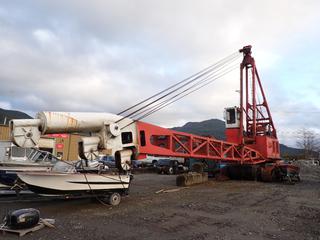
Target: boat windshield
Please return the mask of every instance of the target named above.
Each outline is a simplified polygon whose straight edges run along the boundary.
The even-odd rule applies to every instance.
[[[32,150],[29,155],[28,158],[30,161],[38,163],[51,164],[56,164],[54,163],[58,162],[58,159],[49,152],[44,151],[37,149],[32,149]]]
[[[59,172],[74,172],[76,171],[74,166],[73,164],[62,161],[59,161],[53,166],[52,171]]]

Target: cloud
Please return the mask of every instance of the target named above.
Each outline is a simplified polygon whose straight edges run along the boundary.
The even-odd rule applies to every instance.
[[[10,110],[12,107],[10,103],[11,102],[1,101],[0,102],[0,108],[1,108],[5,109]]]
[[[253,50],[269,102],[271,110],[281,112],[298,109],[305,112],[314,109],[319,109],[319,86],[314,83],[319,75],[318,42],[320,34],[317,25],[320,20],[318,12],[320,5],[319,1],[249,1],[245,3],[236,1],[197,1],[193,0],[169,1],[94,1],[86,2],[57,0],[55,1],[4,1],[0,8],[0,79],[0,101],[8,103],[12,108],[30,112],[45,110],[70,111],[103,111],[116,113],[213,63],[247,44],[253,44]],[[199,121],[210,118],[222,118],[223,107],[238,105],[239,73],[235,71],[210,85],[146,119],[147,121],[164,126],[177,126],[189,121]],[[282,115],[275,112],[274,119],[278,129],[298,128],[307,124],[313,127],[320,128],[314,117],[308,117],[304,115]],[[284,136],[281,140],[288,141]]]

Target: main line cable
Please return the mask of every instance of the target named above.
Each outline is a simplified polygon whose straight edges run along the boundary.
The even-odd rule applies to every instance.
[[[238,68],[238,65],[234,66],[225,72],[220,75],[210,79],[210,81],[209,81],[187,93],[172,101],[167,103],[164,105],[148,113],[137,119],[137,120],[141,120],[141,119],[146,117],[154,113],[171,104],[179,100],[184,97],[189,95],[194,92],[211,83],[223,76],[237,68]]]
[[[118,123],[124,119],[125,119],[137,113],[147,107],[153,104],[170,95],[179,90],[179,88],[175,88],[177,89],[174,89],[168,93],[147,104],[141,107],[135,111],[116,121],[116,123]],[[183,85],[179,87],[182,88],[199,79],[205,75],[213,71],[215,69],[211,69],[207,71],[206,71],[193,79],[183,84]],[[222,63],[225,64],[227,63]]]
[[[149,110],[155,109],[155,108],[160,106],[164,103],[168,102],[173,99],[184,93],[193,88],[201,84],[202,83],[208,82],[214,78],[215,80],[220,77],[224,75],[226,71],[233,70],[236,66],[237,68],[237,64],[235,65],[233,65],[226,69],[219,75],[214,76],[214,75],[209,77],[209,76],[198,83],[193,85],[193,86],[186,89],[178,94],[174,96],[169,99],[167,99],[164,101],[152,107],[147,110],[143,111],[145,112]],[[137,114],[136,116],[140,115],[141,114]],[[185,96],[184,94],[181,98]],[[204,86],[207,85],[206,83]],[[196,90],[200,88],[195,89]],[[191,91],[190,92],[191,94]]]
[[[233,57],[239,55],[239,52],[237,51],[235,52],[215,63],[204,69],[182,80],[177,83],[172,85],[165,89],[143,100],[132,106],[118,113],[118,115],[120,115],[140,105],[145,102],[150,100],[155,97],[177,86],[190,79],[207,70],[224,61],[227,61],[228,59]]]
[[[137,119],[133,120],[132,122],[121,128],[121,130],[126,127],[129,126],[135,122],[140,120],[156,112],[173,103],[181,99],[182,98],[187,96],[192,93],[196,91],[213,82],[219,78],[223,77],[223,76],[239,67],[237,66],[239,65],[234,65],[233,67],[226,71],[220,74],[220,75],[213,78],[210,78],[210,81],[207,82],[189,92],[170,102],[164,102],[164,105],[159,106],[156,108],[155,108],[149,112],[145,114]]]
[[[199,81],[195,83],[189,87],[175,95],[155,105],[140,112],[133,115],[132,118],[135,118],[143,113],[144,113],[151,110],[152,109],[157,107],[162,104],[171,100],[177,97],[191,89],[194,88],[199,85],[219,75],[219,70],[220,72],[220,74],[226,70],[227,70],[231,67],[234,67],[234,65],[228,67],[224,66],[216,72],[211,73],[207,76]],[[238,62],[237,65],[238,67]]]
[[[135,114],[145,108],[166,97],[170,95],[179,90],[179,88],[175,89],[174,89],[162,96],[143,106],[131,113],[127,115],[116,121],[116,123],[118,123],[123,120]],[[181,88],[186,86],[202,77],[211,72],[215,69],[213,68],[214,69],[205,70],[207,71],[203,72],[199,75],[188,81],[181,86],[179,87]],[[235,56],[234,56],[230,59],[227,60],[229,61],[233,59],[233,58],[237,58],[239,55]],[[218,65],[223,65],[227,63],[228,62],[225,62]]]

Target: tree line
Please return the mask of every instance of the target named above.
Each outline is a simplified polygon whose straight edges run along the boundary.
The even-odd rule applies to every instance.
[[[297,141],[296,143],[297,147],[303,150],[303,154],[305,159],[315,158],[319,158],[320,156],[320,141],[319,137],[315,131],[310,129],[303,128],[299,130],[298,135]]]

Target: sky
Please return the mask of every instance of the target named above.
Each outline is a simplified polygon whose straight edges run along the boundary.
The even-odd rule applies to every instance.
[[[5,0],[0,3],[0,108],[20,110],[33,115],[39,111],[66,111],[107,112],[116,113],[153,94],[187,77],[249,44],[253,46],[253,52],[270,108],[281,142],[291,146],[295,145],[297,131],[302,128],[308,128],[320,133],[320,86],[319,82],[320,68],[320,13],[320,1],[316,0],[239,1],[223,0],[163,0],[159,1],[141,0],[87,1],[71,0],[39,1],[35,0],[25,1]],[[181,126],[189,121],[199,121],[215,118],[222,119],[224,107],[239,105],[239,70],[235,70],[202,89],[143,120],[165,127]]]

